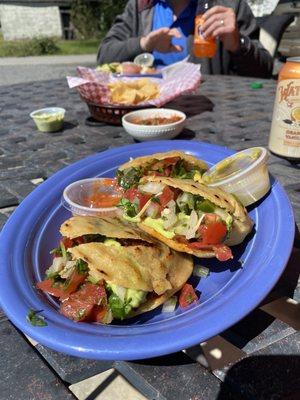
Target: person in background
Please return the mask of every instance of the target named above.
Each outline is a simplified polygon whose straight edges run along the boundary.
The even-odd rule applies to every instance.
[[[193,55],[193,44],[194,22],[198,5],[202,0],[129,0],[122,15],[119,15],[99,47],[97,58],[98,64],[128,61],[133,61],[134,57],[144,52],[150,52],[155,56],[155,67],[165,66],[189,57],[188,61],[201,64],[201,72],[205,74],[226,74],[267,78],[272,77],[273,59],[266,49],[258,42],[259,29],[251,10],[245,0],[223,0],[215,1],[216,5],[208,10],[204,15],[203,34],[207,37],[211,36],[217,39],[217,52],[213,58],[198,58]]]

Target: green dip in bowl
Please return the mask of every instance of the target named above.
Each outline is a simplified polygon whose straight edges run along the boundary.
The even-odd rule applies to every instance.
[[[57,107],[48,107],[50,108],[45,108],[33,111],[30,116],[34,121],[39,131],[44,132],[55,132],[61,130],[63,125],[65,112],[65,109]]]

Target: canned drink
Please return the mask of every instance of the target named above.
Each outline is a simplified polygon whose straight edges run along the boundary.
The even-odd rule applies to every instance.
[[[297,161],[300,160],[300,57],[291,57],[293,58],[288,58],[286,63],[280,71],[279,76],[275,101],[269,142],[269,147],[270,151],[282,157]]]

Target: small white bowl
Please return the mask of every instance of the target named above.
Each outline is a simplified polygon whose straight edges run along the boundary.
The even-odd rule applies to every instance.
[[[267,162],[269,155],[266,149],[262,147],[253,147],[239,152],[219,162],[203,174],[203,179],[206,185],[213,187],[218,187],[237,196],[244,206],[250,205],[261,199],[270,189],[270,180],[267,166]]]
[[[124,130],[136,139],[140,141],[144,141],[159,140],[170,139],[176,137],[183,129],[185,125],[186,119],[186,115],[182,112],[176,110],[164,108],[148,108],[150,109],[145,109],[131,112],[123,116],[122,123]],[[134,123],[133,120],[136,118],[141,118],[141,119],[157,117],[170,117],[175,115],[181,117],[179,121],[172,123],[161,125],[142,125]]]

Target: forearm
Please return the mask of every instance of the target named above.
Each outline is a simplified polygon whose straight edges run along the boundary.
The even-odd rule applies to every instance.
[[[98,64],[101,64],[115,62],[132,61],[137,54],[143,53],[140,44],[140,37],[136,37],[130,38],[123,40],[118,40],[111,37],[108,39],[103,41],[98,51],[97,60]]]

